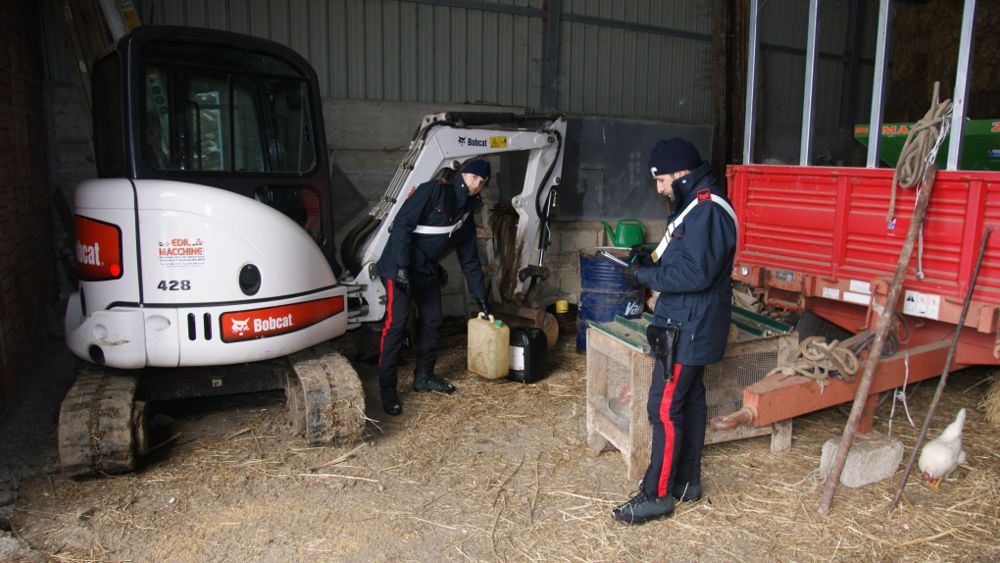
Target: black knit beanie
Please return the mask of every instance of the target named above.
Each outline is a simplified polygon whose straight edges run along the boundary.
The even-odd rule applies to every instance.
[[[702,162],[700,155],[695,147],[687,141],[678,137],[658,141],[651,151],[649,162],[650,170],[653,176],[669,174],[683,170],[690,170],[698,167]]]
[[[470,173],[482,177],[485,183],[489,181],[491,173],[491,167],[488,161],[480,159],[474,159],[476,160],[471,160],[465,163],[461,170],[462,173]]]

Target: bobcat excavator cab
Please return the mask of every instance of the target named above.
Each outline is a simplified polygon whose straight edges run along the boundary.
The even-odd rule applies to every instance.
[[[431,114],[424,117],[411,142],[408,153],[403,159],[383,197],[368,214],[344,239],[340,255],[353,277],[344,277],[344,283],[355,287],[360,300],[357,314],[348,321],[352,324],[380,320],[385,314],[385,288],[377,277],[375,265],[388,241],[390,228],[410,189],[433,178],[453,173],[467,160],[520,151],[527,155],[522,190],[510,199],[510,208],[517,218],[506,246],[488,245],[491,250],[500,247],[500,256],[485,258],[492,300],[498,303],[500,312],[519,317],[545,329],[551,345],[558,331],[554,317],[536,309],[535,299],[541,282],[547,275],[543,257],[549,242],[549,217],[556,204],[556,187],[560,184],[567,122],[562,115],[519,115],[508,113],[468,112]],[[502,236],[495,227],[494,242]]]
[[[90,363],[67,394],[60,413],[59,438],[61,462],[74,473],[130,471],[146,446],[145,401],[285,388],[294,426],[312,445],[359,434],[363,426],[363,398],[356,372],[341,355],[318,345],[343,334],[348,327],[347,287],[337,282],[326,144],[316,75],[306,61],[286,47],[265,40],[206,29],[146,26],[135,29],[95,63],[92,74],[93,119],[98,178],[78,185],[75,194],[76,257],[80,288],[70,297],[65,319],[67,344],[74,354]]]

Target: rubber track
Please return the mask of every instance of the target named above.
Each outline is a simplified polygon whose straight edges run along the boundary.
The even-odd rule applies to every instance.
[[[290,356],[293,370],[286,385],[286,394],[293,422],[293,431],[304,435],[309,446],[323,446],[339,441],[350,441],[360,438],[364,429],[364,396],[360,379],[348,360],[328,344],[322,344]]]
[[[135,467],[135,447],[133,435],[133,404],[137,383],[133,376],[111,375],[101,369],[89,367],[82,371],[62,402],[59,419],[58,438],[61,465],[73,476],[101,473],[115,474],[132,471]]]

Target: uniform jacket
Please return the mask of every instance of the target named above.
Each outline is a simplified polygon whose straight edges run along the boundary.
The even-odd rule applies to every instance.
[[[655,265],[638,269],[636,273],[637,280],[645,286],[661,292],[654,308],[654,325],[663,326],[671,323],[680,327],[679,341],[676,350],[676,362],[686,365],[704,365],[720,360],[724,354],[729,330],[731,298],[731,276],[737,239],[736,224],[726,211],[710,199],[709,194],[727,196],[718,186],[707,162],[703,162],[698,168],[673,183],[675,206],[670,221],[680,214],[694,198],[700,200],[674,232],[670,244]]]
[[[456,173],[451,182],[433,180],[420,185],[410,194],[399,210],[393,222],[388,242],[377,264],[379,276],[385,279],[394,279],[398,268],[407,266],[411,283],[418,286],[428,286],[441,283],[444,273],[438,262],[454,247],[472,294],[479,300],[486,297],[484,277],[476,246],[476,232],[474,213],[482,204],[480,195],[469,197],[467,188],[460,173]],[[451,234],[420,234],[412,232],[418,225],[433,226],[450,226],[460,221],[468,211],[464,223]]]

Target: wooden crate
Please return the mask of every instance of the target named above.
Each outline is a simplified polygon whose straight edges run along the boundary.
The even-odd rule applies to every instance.
[[[646,411],[648,393],[654,361],[645,338],[645,327],[649,321],[648,317],[642,320],[618,320],[591,326],[587,332],[587,442],[592,451],[598,453],[612,446],[620,451],[626,461],[628,479],[640,478],[650,460],[651,428]],[[745,387],[761,379],[784,360],[798,343],[795,333],[760,337],[736,327],[731,333],[725,356],[720,362],[706,366],[704,377],[709,418],[738,410],[742,405],[742,394]],[[709,444],[770,434],[772,451],[781,451],[791,445],[791,420],[762,428],[740,427],[730,431],[715,431],[708,427],[704,443]]]

